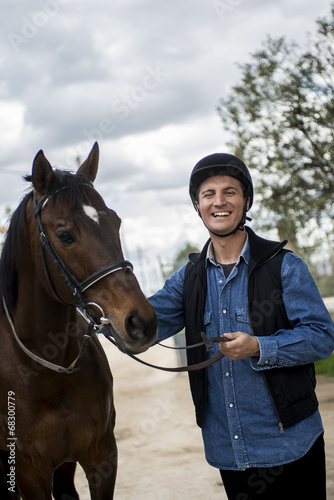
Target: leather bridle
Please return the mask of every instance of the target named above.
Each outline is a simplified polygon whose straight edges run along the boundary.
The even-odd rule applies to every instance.
[[[77,299],[76,306],[85,310],[92,305],[97,306],[103,313],[100,319],[100,323],[105,324],[109,322],[105,316],[101,307],[95,303],[89,302],[83,294],[83,292],[103,278],[115,272],[122,270],[124,271],[133,270],[133,265],[127,260],[122,261],[110,264],[94,272],[91,276],[80,282],[76,278],[67,267],[59,256],[49,238],[41,219],[41,212],[50,198],[51,197],[45,194],[37,203],[34,197],[34,215],[36,219],[38,229],[42,261],[45,275],[47,279],[50,288],[55,298],[66,305],[74,305],[68,303],[59,297],[52,283],[46,263],[44,250],[47,252],[56,268],[58,269],[67,287]]]
[[[126,272],[133,269],[132,264],[126,260],[110,264],[96,271],[90,276],[82,281],[78,281],[63,262],[52,244],[41,220],[41,212],[52,195],[45,195],[37,202],[34,197],[33,202],[34,208],[33,212],[37,222],[42,262],[45,275],[52,293],[56,300],[66,305],[77,307],[82,313],[88,324],[87,330],[77,356],[68,368],[50,362],[42,358],[31,351],[24,345],[16,331],[14,323],[9,311],[4,296],[3,301],[4,309],[15,339],[21,349],[34,361],[47,368],[57,372],[70,374],[77,370],[76,365],[86,348],[91,337],[92,332],[97,330],[103,324],[108,324],[109,320],[106,316],[101,306],[97,303],[88,301],[84,295],[84,291],[105,277],[111,274],[122,270]],[[54,287],[47,267],[44,250],[47,252],[56,268],[58,269],[65,283],[77,300],[77,304],[71,304],[65,301],[59,296]],[[99,321],[88,311],[88,307],[95,307],[101,314]]]

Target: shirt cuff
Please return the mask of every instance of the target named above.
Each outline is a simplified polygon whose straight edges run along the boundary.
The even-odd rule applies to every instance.
[[[256,337],[259,343],[260,355],[259,357],[251,357],[251,364],[253,369],[258,371],[266,369],[271,369],[276,365],[277,361],[277,342],[275,337],[269,336],[263,337]]]

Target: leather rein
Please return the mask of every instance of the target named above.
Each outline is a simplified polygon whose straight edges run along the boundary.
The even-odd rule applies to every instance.
[[[64,263],[56,251],[49,238],[41,219],[41,212],[49,200],[50,196],[44,195],[37,203],[35,197],[33,201],[35,207],[33,212],[37,222],[41,254],[44,272],[51,290],[57,301],[69,306],[74,306],[66,302],[58,295],[52,283],[47,267],[45,257],[45,251],[47,252],[53,263],[59,271],[64,281],[68,288],[76,298],[79,303],[75,306],[82,317],[86,320],[88,327],[76,358],[67,368],[50,362],[42,358],[26,348],[16,331],[15,326],[7,307],[4,297],[3,300],[4,309],[15,339],[21,349],[34,361],[48,369],[61,373],[69,374],[79,369],[76,366],[78,361],[87,347],[93,332],[102,334],[112,343],[119,348],[117,341],[118,335],[112,327],[102,308],[97,303],[88,301],[83,293],[94,284],[108,275],[121,270],[126,271],[133,270],[133,266],[129,261],[125,260],[108,265],[98,270],[81,282],[77,280]],[[125,353],[130,357],[140,363],[149,367],[169,372],[188,372],[203,369],[215,363],[225,356],[221,353],[212,358],[197,364],[171,368],[158,366],[147,362],[131,354]],[[190,349],[203,346],[210,347],[210,342],[217,342],[228,341],[223,337],[216,337],[207,339],[204,332],[201,333],[203,341],[194,345],[183,347],[172,347],[159,344],[163,347],[174,349]],[[98,309],[102,315],[98,320],[86,310],[92,306]],[[93,187],[90,183],[89,186]]]
[[[177,367],[164,367],[157,365],[152,364],[145,361],[132,354],[126,353],[129,357],[146,366],[163,371],[179,373],[180,372],[190,372],[203,369],[208,367],[212,365],[224,357],[224,353],[220,353],[213,357],[202,362],[193,365],[189,365]],[[205,334],[203,331],[201,334],[203,341],[189,346],[179,347],[174,347],[165,345],[158,342],[156,344],[162,347],[175,350],[187,350],[203,346],[211,347],[211,342],[225,342],[230,340],[220,336],[221,337],[206,338]],[[117,334],[104,326],[98,329],[97,332],[102,334],[113,344],[117,347],[118,346],[114,338],[117,338]]]

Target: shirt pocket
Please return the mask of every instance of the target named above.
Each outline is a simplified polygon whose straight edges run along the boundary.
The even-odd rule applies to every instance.
[[[249,319],[248,308],[238,308],[236,311],[235,315],[235,319],[240,330],[246,333],[251,333],[251,329]]]

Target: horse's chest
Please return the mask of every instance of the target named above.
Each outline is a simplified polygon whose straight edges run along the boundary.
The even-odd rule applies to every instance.
[[[18,432],[22,431],[22,436],[18,434],[18,446],[31,447],[39,454],[43,455],[54,452],[54,447],[58,450],[60,455],[74,458],[85,450],[95,446],[102,436],[103,430],[110,426],[114,411],[111,399],[107,397],[103,399],[98,397],[72,393],[68,385],[68,390],[39,401],[37,406],[29,402],[25,407],[22,422],[17,425]],[[103,406],[100,401],[104,401]]]
[[[83,450],[87,453],[92,448],[96,447],[101,438],[100,433],[100,426],[102,422],[98,423],[88,411],[84,412],[73,409],[56,408],[56,409],[45,411],[36,419],[31,419],[29,431],[23,436],[18,438],[18,448],[24,447],[28,453],[45,457],[56,453],[60,457],[67,457],[67,460],[76,460],[78,456],[82,456]]]

